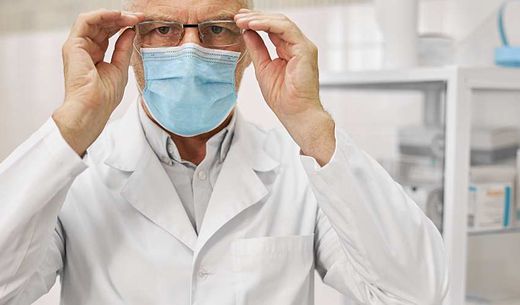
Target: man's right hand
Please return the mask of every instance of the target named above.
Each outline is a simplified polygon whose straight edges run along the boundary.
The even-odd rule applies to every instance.
[[[128,71],[133,48],[133,40],[136,33],[131,29],[127,29],[121,34],[116,43],[114,52],[110,63],[104,62],[105,53],[109,44],[109,38],[125,28],[133,26],[144,20],[144,15],[117,11],[101,10],[82,14],[77,19],[63,48],[63,54],[65,85],[65,100],[63,105],[55,111],[52,117],[64,138],[68,143],[80,156],[84,155],[87,149],[99,136],[107,123],[112,113],[121,101],[128,79]]]

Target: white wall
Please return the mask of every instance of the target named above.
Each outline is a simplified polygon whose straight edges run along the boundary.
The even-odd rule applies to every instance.
[[[65,32],[47,32],[17,35],[0,36],[0,79],[0,89],[2,93],[0,117],[0,160],[6,157],[9,152],[34,131],[47,119],[51,111],[63,102],[62,67],[59,47],[65,36]]]

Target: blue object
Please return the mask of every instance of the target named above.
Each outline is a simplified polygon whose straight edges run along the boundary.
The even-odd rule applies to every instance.
[[[509,186],[505,188],[505,198],[504,217],[503,226],[505,227],[509,227],[510,223],[510,219],[511,203],[512,205],[511,198],[512,198],[511,193],[511,186],[510,188]]]
[[[153,118],[165,129],[175,134],[186,137],[191,137],[206,133],[214,129],[224,122],[232,110],[237,100],[235,80],[235,70],[240,56],[239,52],[203,48],[196,44],[188,43],[177,47],[157,48],[141,48],[141,55],[143,59],[145,78],[145,88],[143,94],[144,102]]]
[[[498,18],[498,27],[501,40],[502,44],[502,47],[495,49],[495,63],[500,66],[509,67],[520,67],[520,47],[514,47],[510,46],[508,38],[505,31],[504,14],[508,3],[516,0],[508,0],[503,3],[499,11]]]

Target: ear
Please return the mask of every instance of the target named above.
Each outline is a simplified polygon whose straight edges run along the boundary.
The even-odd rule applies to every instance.
[[[144,90],[145,83],[144,76],[144,68],[143,64],[142,59],[139,53],[134,49],[131,59],[131,60],[130,64],[133,69],[135,78],[140,89]]]
[[[235,74],[235,83],[236,91],[238,92],[242,81],[245,70],[250,66],[252,62],[250,57],[248,54],[244,54],[244,55],[240,62],[238,63]]]

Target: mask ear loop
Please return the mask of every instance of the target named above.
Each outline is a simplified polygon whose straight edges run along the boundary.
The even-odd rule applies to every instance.
[[[142,55],[140,51],[140,49],[139,51],[135,45],[135,37],[133,43],[132,41],[132,46],[135,51],[141,56]],[[133,30],[136,34],[136,38],[137,36],[137,30],[136,26],[131,26],[133,27],[128,27],[128,28]]]
[[[241,54],[237,62],[237,65],[242,61],[249,52],[246,48],[245,51],[241,53]]]

